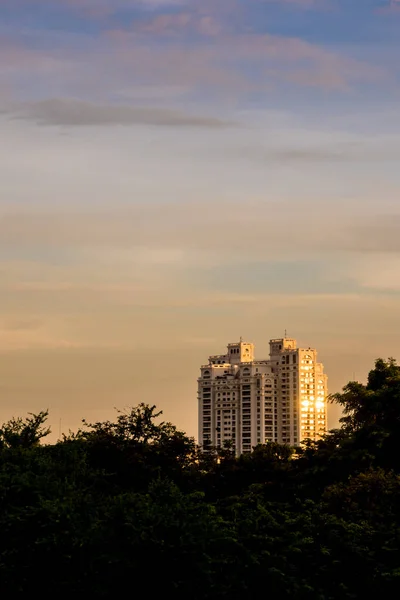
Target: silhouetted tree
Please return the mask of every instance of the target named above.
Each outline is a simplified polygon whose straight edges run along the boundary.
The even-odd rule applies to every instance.
[[[36,414],[30,413],[28,417],[24,419],[20,418],[13,418],[0,428],[0,448],[29,448],[37,446],[41,440],[51,432],[50,428],[44,427],[48,417],[48,410]]]
[[[106,598],[122,594],[144,580],[148,597],[173,596],[175,600],[222,600],[259,597],[260,591],[283,600],[350,600],[372,596],[396,597],[400,591],[400,466],[398,444],[400,437],[400,375],[395,360],[378,360],[365,385],[351,381],[334,399],[345,409],[341,425],[318,442],[307,441],[300,450],[273,443],[256,446],[251,453],[236,458],[231,444],[201,452],[192,438],[161,420],[161,412],[146,403],[117,414],[115,421],[84,423],[84,428],[53,445],[40,444],[49,431],[46,427],[47,411],[8,422],[0,428],[0,590],[7,599],[21,594],[42,595],[48,590],[55,590],[60,594]],[[43,567],[46,571],[46,589],[43,585]]]

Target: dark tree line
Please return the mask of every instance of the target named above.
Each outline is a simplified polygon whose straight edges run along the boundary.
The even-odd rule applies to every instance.
[[[21,594],[44,597],[71,594],[101,598],[127,596],[189,598],[201,600],[269,598],[323,600],[355,599],[379,595],[394,599],[400,592],[400,370],[395,361],[377,360],[366,385],[352,382],[331,399],[343,407],[342,425],[319,442],[306,444],[298,451],[276,444],[259,445],[250,454],[235,458],[229,446],[204,454],[189,437],[169,423],[161,422],[157,408],[142,404],[130,411],[118,413],[115,422],[83,423],[82,429],[53,445],[45,445],[47,412],[9,421],[0,428],[0,588],[6,599]]]

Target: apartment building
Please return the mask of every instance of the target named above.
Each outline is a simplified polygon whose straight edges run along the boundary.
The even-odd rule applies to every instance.
[[[306,438],[317,440],[327,429],[327,380],[322,363],[317,362],[317,350],[309,348],[297,348],[296,340],[284,337],[270,340],[269,359],[256,360],[254,354],[254,344],[242,341],[228,344],[226,354],[209,356],[208,364],[202,365],[198,381],[199,433],[199,443],[203,446],[222,446],[225,441],[232,440],[237,455],[251,451],[252,447],[272,441],[297,446]]]

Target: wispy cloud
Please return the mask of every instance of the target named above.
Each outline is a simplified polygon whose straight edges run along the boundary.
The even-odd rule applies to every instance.
[[[183,32],[190,33],[195,33],[206,36],[214,36],[220,33],[223,26],[217,19],[210,15],[204,15],[194,12],[183,12],[172,14],[162,14],[156,15],[149,19],[133,23],[132,30],[143,34],[149,34],[158,36],[163,35],[177,35]]]
[[[354,205],[351,214],[349,208],[302,201],[293,206],[283,202],[278,203],[262,201],[252,202],[248,199],[245,212],[240,202],[184,202],[154,204],[136,202],[134,206],[113,205],[112,210],[84,210],[61,211],[41,210],[7,211],[0,222],[0,238],[3,244],[22,245],[40,245],[53,249],[65,247],[97,249],[95,254],[96,260],[107,260],[111,248],[125,251],[109,255],[128,264],[145,264],[148,269],[152,264],[164,268],[167,264],[187,267],[204,264],[222,264],[233,259],[240,264],[252,259],[258,261],[273,252],[286,259],[312,256],[317,249],[320,254],[340,250],[344,252],[381,251],[391,247],[398,248],[397,242],[388,240],[389,224],[371,237],[372,220],[379,231],[379,221],[368,213],[359,218],[359,226],[344,226],[340,218],[354,218],[361,207]],[[391,232],[397,233],[397,228],[392,225]],[[391,216],[392,222],[398,222]]]
[[[299,8],[304,9],[308,9],[318,7],[324,7],[329,6],[329,0],[257,0],[263,4],[277,4],[293,6]]]
[[[31,119],[42,125],[87,126],[134,125],[150,125],[174,127],[195,127],[218,128],[230,126],[233,124],[216,118],[191,115],[175,110],[163,108],[110,105],[99,105],[92,103],[68,99],[53,99],[40,102],[27,104],[19,108],[16,108],[14,114],[22,118]]]
[[[43,98],[74,97],[107,104],[111,96],[123,87],[145,86],[185,88],[187,98],[199,97],[222,98],[230,103],[245,102],[255,94],[262,95],[266,101],[271,90],[289,86],[295,88],[313,88],[330,91],[351,92],[361,85],[391,82],[392,76],[384,65],[380,67],[349,56],[343,52],[311,42],[306,39],[278,32],[269,33],[268,20],[262,29],[231,20],[227,15],[225,2],[215,4],[196,2],[184,5],[173,11],[159,10],[145,13],[122,24],[115,18],[106,19],[96,35],[85,33],[85,27],[75,32],[32,29],[2,42],[0,64],[3,68],[0,83],[11,86],[17,96],[29,94]]]

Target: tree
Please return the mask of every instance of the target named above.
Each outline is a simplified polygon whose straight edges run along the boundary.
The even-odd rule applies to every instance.
[[[156,405],[151,406],[142,402],[137,407],[133,407],[124,411],[117,410],[118,415],[116,421],[97,422],[92,424],[83,419],[83,424],[89,431],[86,435],[87,439],[96,437],[116,441],[128,441],[140,444],[149,444],[158,442],[163,438],[170,436],[177,430],[171,423],[162,422],[157,424],[155,421],[162,415],[162,411],[156,412]]]
[[[25,419],[19,418],[13,418],[0,428],[0,448],[31,448],[39,445],[41,440],[51,432],[51,429],[45,426],[48,416],[48,410],[36,414],[30,413]]]
[[[188,485],[188,480],[198,469],[198,449],[193,438],[187,436],[170,423],[159,420],[163,411],[157,411],[155,407],[143,403],[124,411],[117,411],[117,419],[113,421],[98,422],[93,424],[83,421],[86,430],[79,431],[78,438],[87,445],[88,458],[95,469],[102,468],[109,474],[108,480],[116,485],[132,490],[146,489],[152,480],[161,475],[170,477],[179,485]],[[69,436],[70,442],[74,436]]]
[[[350,382],[344,388],[342,393],[334,394],[330,399],[340,404],[343,408],[344,415],[340,421],[345,429],[350,432],[354,432],[358,430],[376,426],[391,429],[394,422],[400,422],[400,368],[391,357],[387,362],[382,359],[376,359],[375,368],[369,372],[367,386],[357,382]]]
[[[118,414],[116,420],[91,424],[53,445],[39,443],[46,433],[46,413],[13,420],[0,427],[0,592],[12,598],[19,594],[43,594],[42,568],[46,564],[46,585],[64,595],[107,597],[121,593],[144,578],[149,596],[167,595],[179,600],[222,600],[258,597],[261,589],[282,600],[353,600],[367,596],[396,597],[400,590],[400,466],[398,456],[400,409],[400,375],[395,361],[377,361],[366,385],[350,382],[336,398],[346,411],[340,427],[317,442],[307,442],[294,458],[292,447],[272,443],[255,447],[251,453],[236,458],[232,447],[212,448],[201,454],[193,439],[161,419],[156,407],[143,404]]]
[[[355,382],[351,382],[344,387],[343,393],[333,395],[331,400],[340,404],[343,408],[344,415],[341,420],[342,426],[342,440],[340,444],[340,448],[363,455],[370,466],[374,465],[389,468],[400,469],[400,454],[397,449],[400,437],[400,368],[391,357],[387,362],[379,358],[376,362],[374,369],[370,371],[366,385]]]

